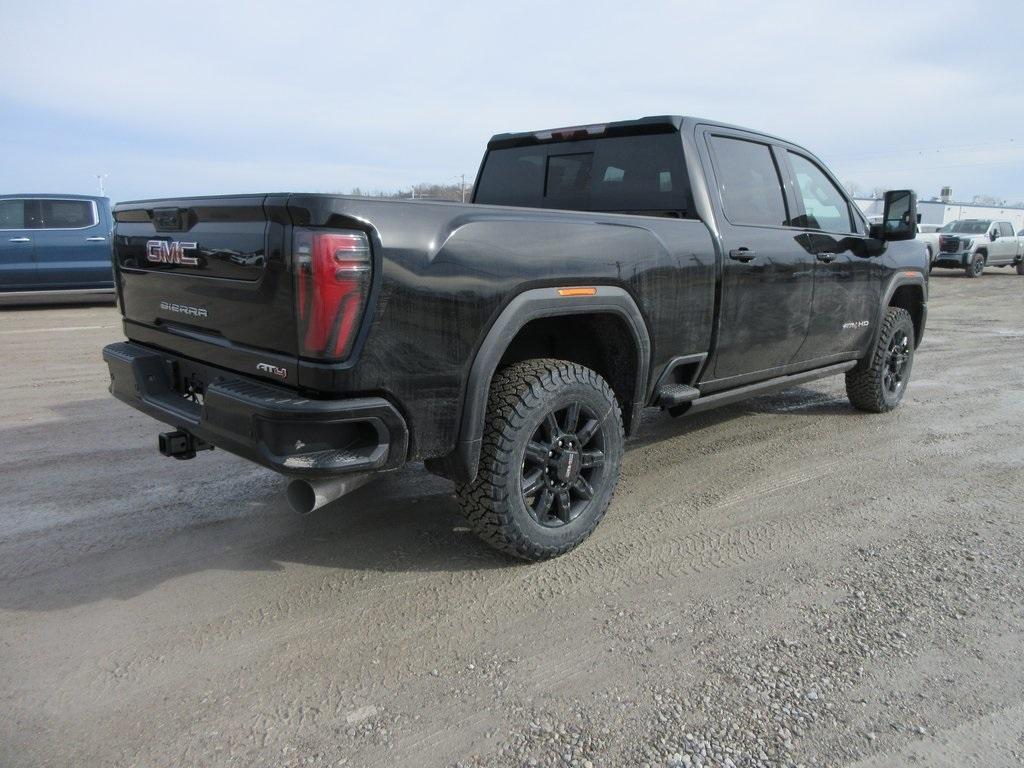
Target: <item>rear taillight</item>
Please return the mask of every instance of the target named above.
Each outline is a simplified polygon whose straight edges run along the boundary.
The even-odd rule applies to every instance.
[[[295,228],[293,243],[293,260],[296,278],[296,294],[300,356],[335,360],[345,359],[351,350],[366,302],[371,280],[371,254],[367,235],[358,231],[318,231]]]

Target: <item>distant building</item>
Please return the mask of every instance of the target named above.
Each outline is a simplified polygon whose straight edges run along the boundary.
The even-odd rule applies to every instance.
[[[922,224],[941,225],[960,219],[982,219],[1011,221],[1016,232],[1024,228],[1024,207],[980,205],[973,203],[944,202],[940,200],[918,200],[918,207]],[[867,216],[881,216],[883,212],[883,199],[855,198],[855,202]]]

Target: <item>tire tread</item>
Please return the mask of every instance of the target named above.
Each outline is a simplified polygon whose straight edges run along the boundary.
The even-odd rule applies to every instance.
[[[853,406],[859,410],[874,413],[884,413],[892,410],[895,406],[886,402],[882,389],[881,367],[885,365],[889,341],[896,328],[903,324],[910,324],[912,333],[913,323],[910,313],[902,307],[888,307],[874,348],[871,353],[868,365],[852,369],[845,374],[847,395]]]
[[[470,528],[489,545],[500,551],[518,558],[533,561],[550,559],[570,551],[590,535],[604,515],[607,505],[571,540],[560,546],[549,546],[533,540],[516,525],[504,481],[507,471],[518,471],[510,466],[512,450],[531,413],[540,406],[544,393],[555,393],[564,386],[579,384],[598,390],[611,405],[613,422],[621,441],[623,432],[621,412],[614,394],[603,378],[594,371],[579,364],[562,360],[543,358],[516,363],[498,372],[493,379],[489,393],[478,474],[474,481],[456,486],[458,501]],[[617,485],[619,468],[616,464],[611,481]]]

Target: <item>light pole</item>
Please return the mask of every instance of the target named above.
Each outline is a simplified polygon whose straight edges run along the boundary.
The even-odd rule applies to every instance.
[[[466,174],[463,173],[453,178],[460,180],[461,201],[464,203],[466,202]]]
[[[98,181],[99,191],[99,197],[105,197],[104,181],[110,174],[95,174]]]

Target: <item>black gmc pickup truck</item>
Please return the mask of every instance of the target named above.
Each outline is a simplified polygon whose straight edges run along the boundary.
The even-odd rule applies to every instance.
[[[486,542],[511,555],[534,560],[562,554],[586,539],[604,515],[617,482],[625,436],[637,432],[644,407],[659,406],[681,416],[841,372],[852,404],[863,411],[886,412],[901,402],[926,321],[928,264],[924,249],[915,239],[917,198],[911,191],[887,192],[883,222],[872,228],[822,162],[798,145],[758,132],[693,118],[667,116],[536,132],[497,135],[488,143],[471,204],[371,199],[317,194],[270,194],[152,200],[119,204],[115,211],[114,260],[126,341],[105,347],[113,395],[176,429],[159,436],[162,453],[182,459],[215,445],[292,477],[288,493],[293,506],[310,511],[376,474],[420,459],[430,471],[454,480],[468,522]]]

